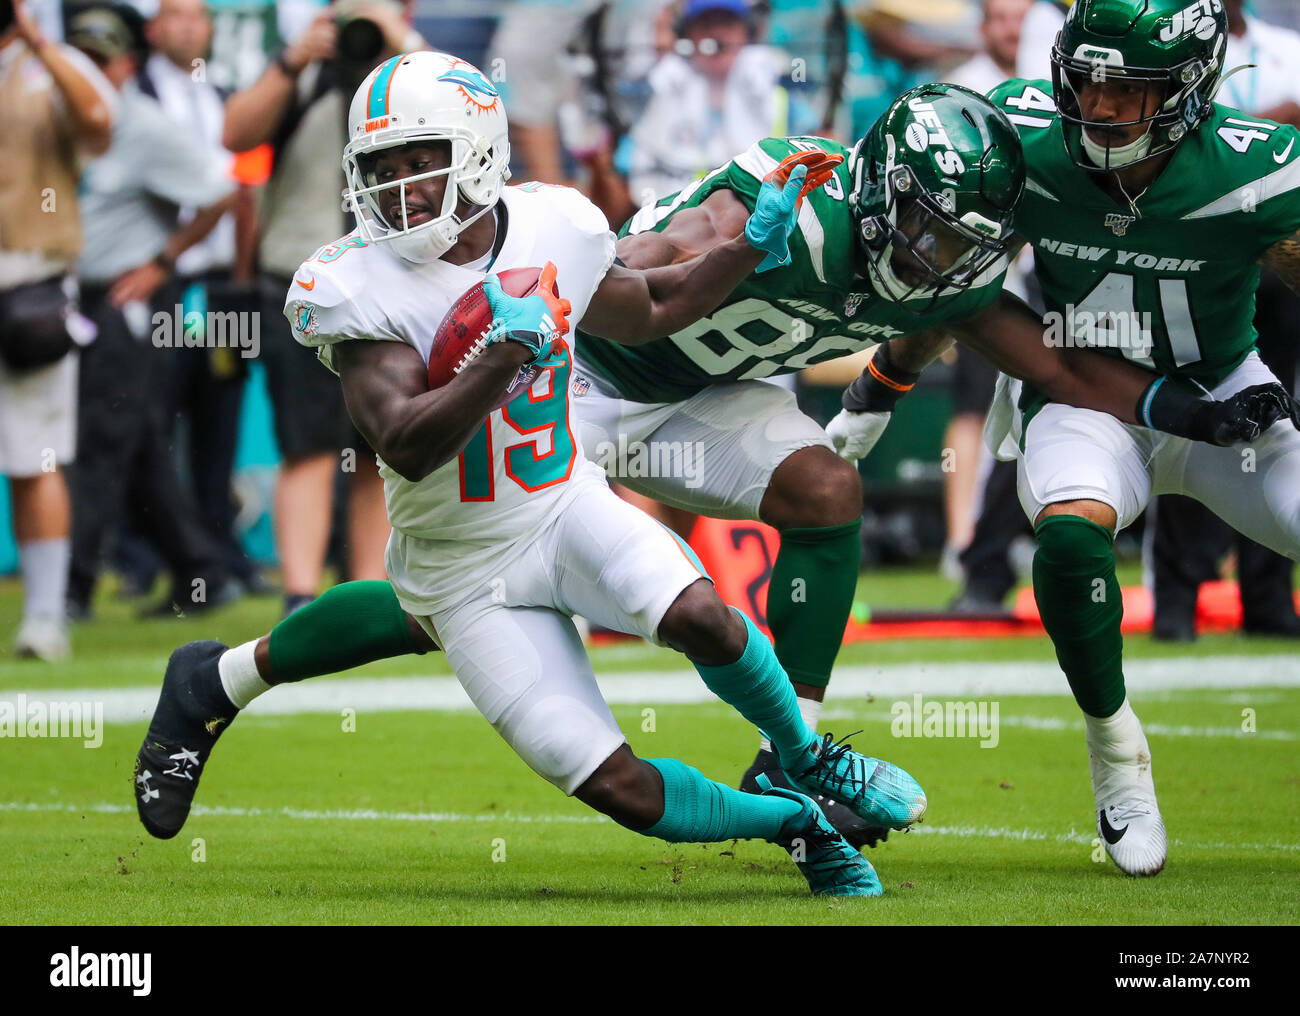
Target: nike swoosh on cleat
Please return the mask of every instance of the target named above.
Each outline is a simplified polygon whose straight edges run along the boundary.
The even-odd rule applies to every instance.
[[[1273,155],[1274,161],[1278,164],[1283,164],[1288,157],[1295,143],[1295,139],[1293,137],[1286,149],[1281,153],[1274,153]]]
[[[1111,826],[1106,817],[1105,810],[1099,810],[1099,824],[1101,832],[1107,843],[1113,845],[1119,842],[1127,832],[1129,827],[1128,825],[1117,831]]]

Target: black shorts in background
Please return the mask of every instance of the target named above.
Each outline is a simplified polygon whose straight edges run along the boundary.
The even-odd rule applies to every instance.
[[[356,447],[353,440],[354,430],[347,414],[339,379],[318,360],[315,350],[297,343],[283,311],[285,296],[293,280],[289,278],[264,273],[262,277],[263,300],[260,359],[266,370],[268,391],[273,408],[275,434],[282,458],[292,460],[329,452],[337,455],[343,447]]]
[[[976,415],[982,417],[986,415],[992,401],[999,371],[980,354],[958,343],[956,347],[957,358],[952,379],[953,415]]]

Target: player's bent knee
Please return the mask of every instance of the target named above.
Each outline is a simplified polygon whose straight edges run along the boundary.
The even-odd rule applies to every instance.
[[[1049,505],[1042,510],[1034,521],[1034,525],[1038,526],[1047,518],[1058,515],[1069,515],[1083,518],[1114,533],[1118,522],[1118,517],[1115,509],[1105,503],[1093,500],[1082,499],[1071,501],[1057,502]]]
[[[748,629],[735,613],[718,595],[711,582],[701,579],[684,589],[665,614],[659,628],[659,636],[666,644],[689,657],[692,661],[709,665],[723,665],[737,660],[744,651]]]
[[[644,830],[655,824],[662,817],[664,806],[663,781],[657,770],[648,763],[636,757],[627,745],[623,745],[610,755],[587,780],[576,789],[574,796],[587,805],[627,827],[636,830]]]
[[[849,524],[862,515],[862,483],[856,467],[826,448],[816,446],[803,449],[788,457],[775,471],[760,508],[762,519],[778,529],[828,527]]]

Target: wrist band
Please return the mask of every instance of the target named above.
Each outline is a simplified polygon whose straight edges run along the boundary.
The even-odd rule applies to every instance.
[[[296,80],[302,69],[295,70],[289,65],[285,57],[285,50],[281,49],[275,56],[273,61],[279,68],[284,75],[292,80]]]
[[[1135,417],[1143,426],[1174,435],[1200,441],[1213,441],[1213,403],[1202,398],[1202,393],[1195,388],[1164,376],[1157,378],[1144,390],[1135,408]]]
[[[902,370],[893,363],[887,343],[878,347],[872,359],[868,362],[863,374],[852,383],[842,396],[842,405],[847,410],[855,412],[890,412],[899,399],[913,388],[921,374]]]

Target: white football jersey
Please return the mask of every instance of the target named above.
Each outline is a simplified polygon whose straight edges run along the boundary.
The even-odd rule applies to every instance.
[[[585,458],[571,426],[568,386],[571,369],[571,343],[563,366],[544,369],[528,393],[490,414],[460,455],[418,482],[407,481],[379,458],[392,534],[387,549],[387,571],[405,610],[425,615],[471,586],[481,585],[532,543],[531,537],[589,483],[604,484],[604,473]],[[404,261],[383,243],[368,243],[355,233],[317,251],[296,272],[283,308],[298,342],[313,347],[332,370],[332,345],[348,340],[400,341],[416,349],[427,363],[437,327],[457,299],[491,272],[556,263],[558,293],[572,303],[571,333],[613,261],[616,241],[602,212],[574,189],[530,183],[504,190],[506,236],[496,260],[478,270],[441,261],[420,264]]]

